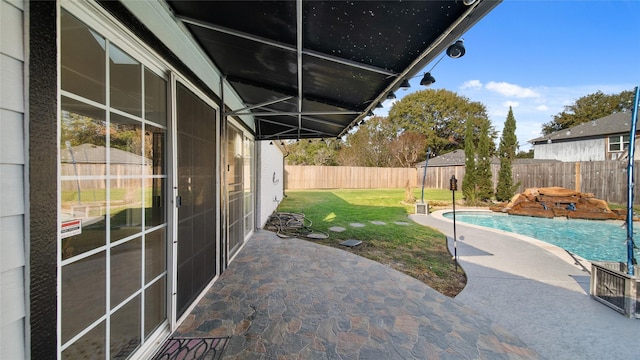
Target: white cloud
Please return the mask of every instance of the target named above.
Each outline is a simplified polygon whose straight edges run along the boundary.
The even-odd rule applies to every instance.
[[[549,109],[548,106],[544,105],[540,105],[534,108],[539,111],[543,111],[543,112],[548,110]]]
[[[512,84],[505,82],[495,82],[491,81],[484,87],[487,89],[496,92],[505,96],[515,97],[520,98],[535,98],[540,96],[540,94],[533,90],[529,88],[525,88],[518,85]]]
[[[483,85],[482,84],[479,80],[471,80],[464,82],[460,87],[460,89],[464,90],[465,89],[478,89],[482,88]]]
[[[505,108],[508,107],[516,108],[517,107],[521,104],[520,103],[516,101],[507,101],[503,103],[503,105]]]

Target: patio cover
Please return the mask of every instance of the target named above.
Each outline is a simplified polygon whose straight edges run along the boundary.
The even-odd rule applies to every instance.
[[[183,23],[247,106],[241,109],[226,109],[226,115],[251,115],[255,120],[256,140],[340,137],[360,121],[392,92],[398,89],[403,80],[418,76],[423,68],[498,4],[500,0],[478,0],[467,6],[461,1],[410,1],[390,0],[316,1],[299,0],[295,1],[167,1],[175,16]]]

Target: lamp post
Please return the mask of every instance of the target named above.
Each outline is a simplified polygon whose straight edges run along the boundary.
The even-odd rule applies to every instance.
[[[628,159],[628,165],[627,174],[628,178],[627,215],[626,223],[627,231],[627,271],[628,275],[633,276],[636,262],[634,255],[633,222],[633,204],[634,196],[633,191],[634,185],[634,177],[635,145],[635,139],[638,116],[638,104],[640,100],[640,87],[636,87],[632,114],[630,136]]]
[[[423,172],[422,186],[421,193],[421,203],[424,204],[424,189],[426,177],[426,172],[428,164],[428,161],[431,153],[431,149],[429,147],[428,149]]]
[[[457,189],[457,180],[453,174],[450,180],[450,190],[452,191],[453,209],[453,227],[454,249],[454,262],[456,271],[457,273],[457,247],[456,224],[455,201],[455,192]]]

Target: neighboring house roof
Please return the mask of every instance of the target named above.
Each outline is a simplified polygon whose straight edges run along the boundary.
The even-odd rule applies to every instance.
[[[74,159],[77,164],[84,163],[102,164],[106,163],[106,148],[103,146],[99,146],[91,144],[83,144],[72,147],[75,159],[72,158],[70,153],[67,148],[61,149],[61,163],[73,163]],[[110,148],[110,164],[138,164],[151,165],[152,163],[151,159],[145,158],[139,155],[114,148]]]
[[[533,144],[545,143],[549,141],[560,141],[573,140],[583,138],[601,137],[616,134],[627,133],[630,131],[631,117],[631,112],[619,112],[605,117],[577,125],[568,129],[565,129],[534,139],[528,141]]]
[[[462,166],[464,166],[465,162],[465,154],[464,150],[459,149],[448,153],[429,159],[427,167]],[[425,166],[425,161],[416,164],[415,166],[419,168]]]
[[[429,159],[427,167],[436,167],[459,166],[465,166],[465,154],[464,150],[459,149],[448,153]],[[534,159],[526,158],[524,159],[514,159],[513,164],[533,164],[537,163],[560,162],[556,160],[538,159]],[[494,156],[491,160],[491,164],[499,164],[500,162],[499,158]],[[415,167],[420,168],[424,168],[425,160],[416,164],[415,163]]]

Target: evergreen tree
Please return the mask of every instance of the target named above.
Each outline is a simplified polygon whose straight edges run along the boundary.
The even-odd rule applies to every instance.
[[[516,156],[517,144],[517,139],[515,134],[516,126],[516,122],[513,113],[512,108],[510,107],[504,126],[499,147],[498,153],[500,160],[500,169],[498,175],[498,181],[496,191],[496,199],[499,201],[508,201],[513,197],[515,189],[513,185],[512,170],[512,163]]]
[[[477,202],[476,179],[475,146],[474,141],[474,125],[472,121],[466,121],[465,128],[464,148],[465,154],[465,174],[462,183],[462,190],[464,198],[467,204],[473,205]]]
[[[476,175],[477,194],[478,200],[485,201],[491,199],[494,193],[491,169],[491,157],[494,147],[489,134],[490,128],[490,123],[487,121],[481,124],[477,149]]]

